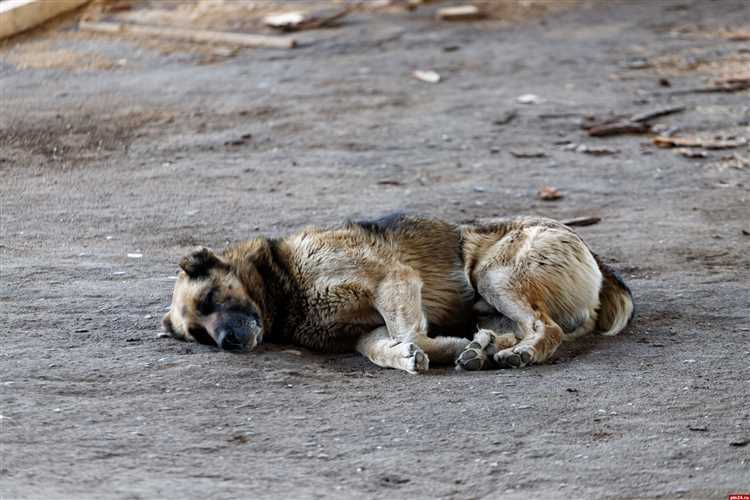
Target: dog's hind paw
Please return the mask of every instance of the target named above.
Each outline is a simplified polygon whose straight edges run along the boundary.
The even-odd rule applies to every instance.
[[[412,343],[404,343],[399,346],[402,350],[402,357],[403,369],[408,372],[414,374],[427,371],[429,368],[429,358],[420,347]]]
[[[530,346],[523,345],[512,348],[501,350],[494,355],[494,359],[498,366],[502,368],[521,368],[531,363],[534,358],[534,349]]]

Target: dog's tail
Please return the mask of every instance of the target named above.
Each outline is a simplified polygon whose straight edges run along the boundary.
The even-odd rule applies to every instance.
[[[611,336],[618,334],[628,323],[632,319],[634,312],[634,304],[631,291],[620,276],[611,268],[602,262],[598,256],[594,255],[603,277],[603,281],[599,296],[600,302],[597,318],[596,328],[602,335]]]

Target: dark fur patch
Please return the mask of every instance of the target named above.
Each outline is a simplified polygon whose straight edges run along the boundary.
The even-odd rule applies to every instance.
[[[601,260],[598,255],[592,253],[602,273],[605,282],[603,286],[615,286],[620,288],[625,291],[633,302],[633,295],[631,290],[620,275],[616,271]],[[635,302],[634,304],[628,321],[632,320],[635,314]]]
[[[188,332],[198,343],[210,345],[216,345],[214,340],[207,331],[206,329],[201,326],[197,325],[193,325],[188,328]]]
[[[631,290],[619,273],[618,273],[613,269],[606,265],[602,265],[604,271],[610,274],[613,279],[626,291],[631,298],[634,297]]]
[[[395,212],[373,220],[368,220],[354,221],[349,224],[351,224],[362,228],[369,232],[379,234],[397,230],[403,226],[407,218],[407,214],[400,212]]]
[[[274,310],[270,313],[273,318],[271,331],[266,332],[267,338],[286,339],[292,334],[288,330],[289,313],[291,304],[298,308],[299,303],[297,298],[302,294],[289,273],[287,263],[282,259],[279,247],[279,239],[268,239],[268,256],[269,262],[256,262],[256,267],[263,280],[264,286],[269,294],[266,300],[269,308]]]

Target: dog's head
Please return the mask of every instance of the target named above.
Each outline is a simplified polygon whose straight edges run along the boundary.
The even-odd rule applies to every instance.
[[[253,349],[262,341],[263,331],[260,304],[253,299],[230,262],[206,248],[199,248],[181,259],[179,265],[182,270],[179,274],[175,287],[170,311],[164,316],[162,323],[165,330],[178,339],[219,346],[223,349],[244,351]]]

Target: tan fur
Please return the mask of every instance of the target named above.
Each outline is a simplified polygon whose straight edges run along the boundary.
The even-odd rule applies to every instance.
[[[397,215],[372,222],[353,223],[331,230],[309,228],[278,241],[260,238],[231,247],[218,256],[203,248],[183,259],[171,309],[164,321],[165,328],[178,338],[203,341],[190,332],[204,332],[219,345],[230,324],[249,343],[264,341],[290,343],[328,352],[358,350],[378,365],[417,372],[426,370],[430,362],[457,363],[468,370],[496,365],[514,367],[548,360],[566,334],[579,335],[603,326],[615,333],[624,327],[632,311],[632,300],[626,288],[607,267],[602,267],[574,231],[555,221],[538,217],[501,220],[479,225],[456,226],[439,220]],[[210,290],[217,304],[197,306]],[[259,325],[251,335],[235,325]],[[466,338],[482,326],[471,345]],[[249,319],[236,315],[244,307]]]

